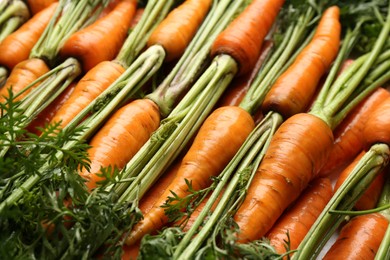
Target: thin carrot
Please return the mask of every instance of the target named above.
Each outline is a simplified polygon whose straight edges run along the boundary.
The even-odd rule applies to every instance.
[[[30,52],[42,34],[48,23],[50,19],[54,13],[58,5],[57,3],[54,3],[48,7],[35,15],[23,25],[16,31],[10,35],[0,43],[0,64],[6,67],[11,70],[19,63],[29,58]]]
[[[273,246],[278,254],[282,254],[286,253],[286,241],[289,241],[289,250],[295,250],[326,205],[332,196],[333,192],[331,181],[326,178],[320,178],[313,181],[312,183],[298,199],[296,203],[286,212],[282,216],[271,229],[267,235],[271,245]],[[290,235],[288,240],[287,233]]]
[[[365,215],[356,216],[343,227],[339,236],[335,243],[327,253],[323,259],[325,260],[336,259],[366,259],[364,260],[374,259],[383,237],[390,222],[382,215],[378,213],[373,213]]]
[[[198,28],[202,22],[210,7],[212,2],[211,0],[187,0],[181,5],[169,13],[169,14],[155,30],[150,37],[147,44],[148,47],[157,44],[162,45],[166,53],[165,61],[170,61],[178,58],[183,54],[185,49],[195,34]],[[176,41],[171,41],[173,36]]]
[[[49,71],[49,69],[43,60],[39,59],[30,59],[23,61],[14,67],[12,71],[5,84],[0,90],[0,102],[5,102],[9,95],[9,89],[12,89],[12,93],[15,95],[21,91],[28,85],[41,76]],[[15,100],[21,100],[29,92],[33,89],[31,88],[22,94],[18,96]]]
[[[297,57],[294,62],[277,80],[265,98],[263,105],[263,112],[276,111],[281,114],[285,118],[305,110],[309,104],[315,92],[315,88],[318,84],[321,77],[329,68],[336,56],[339,48],[341,26],[339,20],[339,7],[333,6],[325,11],[318,26],[317,30],[312,40]]]
[[[186,179],[190,181],[194,190],[198,190],[208,186],[211,182],[211,177],[219,174],[234,155],[245,139],[254,128],[254,122],[250,115],[245,111],[238,107],[229,106],[217,109],[206,120],[199,131],[190,149],[183,159],[181,165],[175,178],[164,193],[158,200],[153,208],[149,213],[145,215],[143,220],[136,225],[125,242],[130,245],[140,240],[144,235],[160,228],[168,222],[168,217],[164,213],[164,208],[161,207],[171,195],[171,192],[182,198],[189,194]]]
[[[364,100],[353,110],[349,114],[334,131],[335,142],[328,160],[319,173],[320,176],[326,176],[334,172],[339,170],[354,158],[363,148],[364,144],[363,133],[362,133],[365,123],[375,108],[390,95],[388,91],[382,88],[379,88]]]
[[[99,19],[89,26],[75,33],[65,42],[60,51],[59,54],[61,58],[73,57],[82,63],[83,69],[86,73],[100,62],[112,60],[117,54],[124,41],[126,36],[136,9],[136,0],[124,0],[119,2],[111,12],[105,16]]]
[[[211,52],[212,56],[220,54],[228,54],[236,61],[239,67],[238,76],[249,72],[254,66],[259,56],[263,39],[267,34],[285,0],[271,1],[254,0],[229,26],[229,27],[220,34],[213,44]]]
[[[90,143],[91,147],[88,152],[91,163],[89,170],[84,168],[80,173],[87,181],[86,185],[90,189],[95,188],[97,183],[105,178],[97,175],[100,171],[102,167],[112,167],[123,168],[128,161],[141,147],[149,138],[151,134],[159,125],[160,121],[160,117],[157,106],[151,101],[146,99],[140,99],[132,102],[118,110],[107,122],[93,138]]]
[[[27,0],[28,5],[33,15],[34,14],[35,14],[46,8],[52,4],[58,2],[57,0]]]

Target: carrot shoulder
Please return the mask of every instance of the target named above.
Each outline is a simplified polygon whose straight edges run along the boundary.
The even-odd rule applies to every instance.
[[[54,3],[48,7],[35,15],[17,30],[11,34],[0,43],[0,64],[6,67],[11,70],[19,63],[29,58],[30,53],[32,49],[42,34],[44,30],[48,24],[58,5],[57,3]]]
[[[102,61],[108,61],[114,59],[122,45],[125,39],[136,9],[136,0],[123,0],[117,4],[115,8],[112,11],[89,26],[73,34],[65,43],[60,52],[60,56],[64,58],[69,57],[73,57],[79,60],[82,64],[84,71],[88,71]]]

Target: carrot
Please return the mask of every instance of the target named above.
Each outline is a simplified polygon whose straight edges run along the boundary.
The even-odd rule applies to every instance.
[[[53,3],[59,2],[56,0],[27,0],[28,5],[33,15],[41,11],[49,6]]]
[[[273,23],[275,18],[284,2],[284,0],[271,1],[253,0],[249,6],[220,34],[213,44],[211,51],[212,56],[215,56],[219,54],[228,54],[236,61],[239,67],[238,75],[242,75],[249,72],[254,66],[259,56],[263,39],[267,35],[269,30]]]
[[[79,81],[73,92],[69,98],[61,107],[57,112],[51,121],[51,123],[56,123],[61,122],[60,127],[64,127],[82,110],[100,94],[112,84],[125,70],[122,66],[115,62],[104,61],[86,73],[84,77]]]
[[[339,20],[339,7],[333,6],[325,11],[321,19],[316,32],[312,40],[297,57],[294,62],[277,80],[268,93],[263,103],[263,113],[271,111],[276,111],[286,118],[305,110],[309,104],[315,92],[315,88],[318,84],[321,77],[329,68],[336,56],[339,48],[341,26]]]
[[[335,142],[328,160],[319,173],[320,176],[326,176],[340,169],[353,159],[363,148],[364,145],[363,132],[364,125],[377,105],[390,96],[389,92],[383,88],[379,88],[366,98],[355,108],[348,115],[334,131]]]
[[[390,146],[390,132],[389,134],[390,128],[390,97],[389,97],[381,103],[371,114],[365,125],[363,132],[365,143],[365,148],[370,147],[374,144],[379,143],[384,143]]]
[[[240,227],[240,231],[238,234],[238,242],[244,242],[251,241],[260,238],[266,234],[285,209],[294,201],[308,184],[316,175],[328,157],[333,141],[333,137],[332,132],[328,125],[321,119],[311,114],[296,114],[283,123],[276,132],[271,142],[263,160],[248,190],[246,198],[241,206],[235,215],[234,219]]]
[[[89,157],[91,161],[90,169],[81,169],[80,174],[87,180],[86,185],[90,190],[96,187],[97,183],[105,178],[97,175],[100,171],[101,167],[116,167],[121,169],[141,147],[149,138],[152,132],[156,130],[160,122],[160,117],[157,106],[151,101],[146,99],[140,99],[132,102],[118,110],[106,123],[92,139],[90,143],[91,147],[88,151]]]
[[[0,102],[5,102],[9,95],[9,89],[12,89],[12,93],[15,95],[24,89],[28,85],[41,76],[49,71],[49,69],[43,60],[39,59],[30,59],[23,61],[14,67],[12,71],[5,84],[0,90]],[[32,89],[32,88],[26,91],[22,94],[18,96],[15,100],[20,100],[29,93]]]
[[[165,215],[162,206],[171,194],[172,191],[178,196],[182,198],[189,194],[188,188],[186,180],[190,181],[194,190],[198,190],[207,187],[211,182],[211,177],[219,174],[234,155],[249,134],[254,128],[254,122],[250,115],[245,111],[238,107],[229,106],[217,109],[208,117],[202,126],[187,154],[185,155],[175,178],[164,193],[158,200],[155,205],[134,228],[125,242],[130,245],[140,240],[144,235],[160,228],[168,222],[168,216]]]
[[[355,217],[343,227],[338,238],[323,259],[366,259],[364,260],[374,259],[383,237],[390,222],[382,215],[378,213],[373,213],[371,214],[363,215]]]
[[[42,34],[48,23],[50,19],[54,13],[58,5],[57,3],[54,3],[48,7],[35,15],[23,25],[16,31],[10,35],[0,43],[0,64],[6,67],[11,70],[19,63],[29,58],[30,52]]]
[[[377,204],[381,193],[384,182],[384,171],[380,174],[379,174],[366,190],[360,198],[355,204],[354,208],[357,210],[366,210],[374,208]],[[334,189],[336,190],[340,187],[358,163],[365,153],[363,150],[362,152],[357,155],[352,163],[350,164],[342,171],[337,180]]]
[[[88,71],[101,62],[111,60],[116,56],[126,37],[132,19],[135,13],[136,7],[136,0],[123,0],[117,4],[115,8],[108,14],[87,27],[73,34],[64,44],[59,53],[61,58],[73,57],[79,60],[82,64],[84,71]]]
[[[273,246],[278,254],[282,254],[286,253],[286,241],[289,241],[289,250],[295,250],[303,239],[306,234],[332,196],[333,192],[331,181],[327,178],[321,178],[313,181],[312,183],[298,199],[296,203],[286,212],[282,216],[271,229],[267,235],[271,245]],[[290,235],[288,240],[287,233]]]
[[[153,45],[158,44],[162,46],[166,52],[166,61],[170,61],[178,58],[183,54],[185,49],[195,34],[198,28],[202,22],[210,7],[212,2],[211,0],[187,0],[181,5],[169,13],[169,14],[154,31],[147,42],[147,46],[149,47]],[[176,40],[172,42],[172,36]]]
[[[41,134],[40,130],[38,130],[38,128],[42,128],[51,121],[55,114],[69,98],[71,94],[74,90],[76,83],[73,83],[67,87],[65,91],[64,91],[47,107],[31,122],[27,128],[28,131],[37,135]]]

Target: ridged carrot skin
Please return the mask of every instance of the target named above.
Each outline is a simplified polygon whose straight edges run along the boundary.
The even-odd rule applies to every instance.
[[[198,29],[211,6],[212,0],[186,0],[184,3],[169,13],[169,14],[159,25],[154,31],[150,37],[147,44],[148,47],[157,44],[161,45],[167,53],[165,61],[170,61],[178,58],[182,55]],[[173,37],[176,41],[171,41]]]
[[[386,89],[378,88],[369,96],[360,103],[341,123],[334,131],[335,142],[328,160],[320,172],[320,176],[327,176],[340,169],[351,161],[364,147],[363,129],[367,120],[378,105],[390,96],[390,93]]]
[[[323,259],[326,260],[334,260],[341,259],[339,260],[352,259],[362,259],[367,260],[374,259],[377,251],[386,231],[389,221],[382,215],[378,213],[356,216],[343,227],[338,238]]]
[[[11,70],[19,63],[23,61],[28,59],[31,51],[34,46],[42,34],[44,30],[48,24],[58,5],[57,3],[53,3],[48,7],[35,15],[24,24],[17,30],[11,34],[0,43],[0,65],[4,66]]]
[[[49,6],[53,3],[55,3],[59,1],[57,0],[27,0],[27,1],[29,8],[33,15],[41,11]]]
[[[112,84],[125,70],[122,66],[115,62],[111,61],[104,61],[86,73],[81,80],[80,80],[69,98],[57,112],[51,121],[51,123],[61,122],[60,127],[65,127],[73,118],[96,98],[100,94]]]
[[[320,178],[313,181],[310,187],[308,187],[289,210],[283,214],[270,231],[267,236],[270,241],[270,243],[275,249],[277,253],[282,254],[286,252],[285,241],[288,241],[287,232],[289,233],[290,242],[289,247],[290,250],[295,250],[308,232],[311,227],[323,210],[333,195],[333,190],[331,182],[328,178]]]
[[[268,33],[277,16],[280,9],[284,3],[284,0],[253,0],[249,6],[219,35],[213,44],[211,54],[213,56],[220,54],[228,54],[236,61],[239,67],[238,75],[242,75],[249,72],[254,66],[259,56],[263,41],[265,37]]]
[[[373,208],[377,205],[384,183],[385,176],[383,170],[374,180],[355,204],[354,207],[357,210],[368,210]],[[340,174],[336,182],[335,187],[335,191],[340,187],[358,163],[365,153],[363,150],[361,153],[356,156],[352,163],[347,166]]]
[[[9,91],[12,87],[12,93],[15,95],[21,91],[27,86],[34,81],[49,71],[49,69],[43,60],[34,58],[23,61],[14,67],[4,86],[0,90],[0,102],[5,102],[9,95]],[[20,100],[30,92],[36,85],[31,88],[16,98],[15,97],[15,101]]]
[[[82,65],[83,71],[87,72],[98,64],[103,61],[109,61],[115,58],[121,47],[125,39],[133,17],[135,13],[137,1],[133,0],[123,0],[108,14],[87,27],[73,34],[64,44],[59,53],[62,58],[73,57],[77,59]]]
[[[144,235],[159,229],[168,222],[168,218],[165,214],[162,206],[173,192],[180,197],[184,197],[189,194],[187,184],[185,180],[191,181],[193,189],[198,190],[207,187],[211,182],[211,177],[219,174],[233,157],[250,132],[254,129],[254,122],[250,115],[244,110],[238,107],[231,106],[217,109],[208,117],[200,129],[192,145],[182,161],[176,177],[158,200],[155,205],[134,228],[127,239],[126,244],[130,245],[135,243],[141,239]]]
[[[279,112],[285,119],[306,109],[310,104],[320,79],[329,68],[331,64],[337,55],[339,49],[341,26],[339,20],[339,8],[334,6],[327,9],[324,13],[321,19],[315,34],[310,42],[297,57],[292,65],[279,77],[266,96],[262,108],[264,113],[271,111]]]
[[[333,136],[330,127],[322,120],[314,115],[301,113],[291,117],[282,124],[276,132],[247,192],[246,198],[234,217],[234,219],[240,228],[238,235],[238,242],[246,242],[261,238],[268,232],[282,213],[300,194],[307,186],[311,180],[315,178],[321,168],[327,159],[333,142]]]
[[[110,118],[91,140],[90,145],[91,147],[88,151],[89,158],[91,161],[90,170],[84,169],[79,173],[87,180],[86,185],[91,190],[96,187],[98,181],[104,180],[102,176],[98,176],[102,167],[115,167],[122,169],[126,164],[150,137],[153,132],[157,129],[160,123],[160,116],[158,107],[155,103],[148,99],[140,99],[132,102],[126,105],[113,114]]]
[[[363,132],[365,143],[365,147],[368,148],[376,143],[384,143],[390,145],[390,97],[389,97],[377,106],[377,107],[371,114],[365,125]]]

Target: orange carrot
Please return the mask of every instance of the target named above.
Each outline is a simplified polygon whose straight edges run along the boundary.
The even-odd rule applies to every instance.
[[[339,170],[354,158],[363,148],[364,144],[363,133],[362,133],[365,123],[379,103],[380,103],[390,96],[390,93],[386,90],[382,88],[379,88],[364,100],[353,110],[349,114],[334,131],[335,142],[332,149],[329,159],[320,172],[320,176],[326,176],[334,172]]]
[[[29,58],[30,52],[40,37],[44,30],[48,24],[50,19],[54,13],[56,8],[59,4],[54,3],[48,7],[35,15],[23,25],[16,31],[3,40],[0,44],[0,64],[6,67],[11,70],[19,63]]]
[[[385,176],[383,170],[375,179],[366,190],[360,198],[356,203],[354,207],[357,210],[366,210],[374,208],[377,204],[384,184],[384,180]],[[359,161],[365,153],[363,150],[354,160],[351,164],[350,164],[343,170],[339,176],[335,185],[335,192],[339,188],[355,167]]]
[[[308,184],[317,174],[327,159],[333,142],[333,136],[330,127],[321,119],[316,116],[309,114],[296,114],[283,123],[276,132],[273,138],[256,174],[253,179],[243,203],[235,215],[234,219],[240,227],[240,231],[238,234],[238,242],[244,242],[251,241],[263,237],[270,229],[283,212],[299,195]]]
[[[250,115],[244,110],[238,107],[231,106],[217,109],[206,119],[188,152],[183,159],[177,174],[175,178],[164,193],[158,200],[153,208],[134,228],[125,242],[130,245],[135,243],[141,239],[144,235],[160,228],[168,222],[168,217],[164,213],[162,206],[173,191],[178,197],[184,197],[189,194],[186,179],[191,182],[193,190],[198,190],[207,187],[211,182],[211,177],[219,174],[231,159],[250,133],[254,128],[254,122]]]
[[[51,123],[56,123],[61,122],[60,127],[64,127],[82,110],[119,77],[125,70],[122,66],[115,62],[106,61],[101,63],[86,73],[84,77],[79,81],[73,92],[69,98],[57,112],[51,121]]]
[[[106,123],[92,139],[90,143],[91,147],[88,151],[89,157],[91,161],[90,170],[84,169],[79,173],[87,180],[86,185],[90,190],[96,187],[97,182],[105,178],[97,175],[100,171],[101,167],[116,167],[122,169],[125,165],[149,138],[152,132],[156,130],[160,122],[160,117],[157,106],[151,101],[147,99],[140,99],[132,102],[118,110]]]
[[[277,80],[267,95],[263,103],[263,112],[275,111],[279,113],[285,118],[305,110],[310,103],[320,79],[329,68],[336,56],[339,48],[341,26],[339,20],[339,7],[333,6],[325,11],[321,19],[316,32],[311,41],[297,57],[294,62]]]
[[[259,56],[263,39],[268,33],[280,9],[284,2],[284,0],[267,1],[259,0],[253,0],[251,4],[218,36],[213,45],[211,52],[212,56],[224,53],[230,55],[237,63],[239,67],[238,75],[242,75],[249,72],[254,66]]]
[[[55,114],[69,98],[71,94],[74,90],[76,83],[72,83],[48,106],[31,122],[27,128],[28,131],[37,135],[41,134],[40,130],[38,130],[38,128],[42,128],[51,121]]]
[[[287,232],[289,235],[289,250],[295,250],[303,239],[332,196],[333,192],[331,181],[326,178],[314,180],[311,186],[307,188],[303,194],[299,197],[297,202],[286,212],[282,216],[271,229],[267,236],[270,241],[270,243],[275,249],[278,254],[286,253],[286,245],[285,241],[288,241]]]
[[[15,95],[24,89],[28,85],[41,76],[49,71],[49,69],[43,60],[39,59],[29,59],[22,62],[15,66],[5,84],[0,90],[0,102],[5,102],[9,95],[9,89],[12,89],[12,93]],[[14,99],[16,100],[20,100],[30,92],[33,88],[33,87]],[[38,86],[36,84],[34,87]]]
[[[83,69],[84,71],[88,71],[101,62],[111,60],[116,56],[126,37],[132,19],[135,13],[136,7],[136,0],[123,0],[108,14],[87,27],[73,34],[65,43],[61,49],[59,55],[64,58],[69,57],[73,57],[82,63]]]
[[[147,44],[148,47],[157,44],[161,45],[167,53],[165,60],[170,61],[178,58],[183,54],[185,49],[195,34],[198,28],[202,22],[210,7],[212,2],[211,0],[187,0],[181,5],[169,13],[169,14],[154,31],[150,37]],[[173,37],[176,41],[171,41]]]
[[[33,15],[34,14],[35,14],[46,8],[52,4],[58,2],[57,0],[27,0],[28,5]]]
[[[376,143],[384,143],[390,145],[390,97],[389,97],[381,103],[371,114],[365,125],[363,132],[365,143],[366,141],[365,147],[369,147]]]
[[[374,214],[361,215],[355,217],[343,227],[338,238],[323,259],[326,260],[343,259],[363,259],[365,260],[374,259],[377,251],[386,231],[389,221],[382,215],[378,213],[372,213]]]

